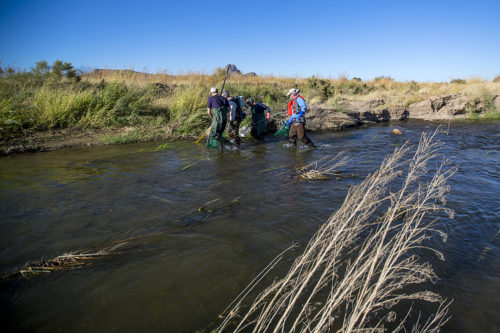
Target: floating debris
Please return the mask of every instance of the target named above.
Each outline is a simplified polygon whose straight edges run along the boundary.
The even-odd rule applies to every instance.
[[[51,259],[34,261],[26,264],[19,270],[4,276],[4,279],[21,276],[26,277],[30,275],[35,275],[41,273],[49,273],[55,271],[73,269],[89,264],[97,259],[115,254],[119,254],[119,252],[115,252],[116,249],[126,244],[126,242],[122,242],[111,247],[94,252],[86,251],[85,250],[64,254]]]
[[[396,128],[392,130],[392,134],[397,135],[402,135],[403,133],[398,129]]]
[[[334,158],[330,159],[326,157],[314,162],[307,165],[301,168],[297,168],[296,170],[299,178],[307,180],[325,180],[329,179],[333,176],[338,176],[342,173],[337,169],[346,165],[350,159],[348,157],[344,156],[344,152],[339,152]]]
[[[199,209],[198,207],[198,212],[213,212],[219,209],[221,209],[229,207],[239,203],[241,196],[239,196],[234,199],[230,201],[221,201],[221,198],[218,198],[205,203]]]

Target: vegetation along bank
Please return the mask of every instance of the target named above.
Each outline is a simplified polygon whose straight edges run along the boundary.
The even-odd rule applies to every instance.
[[[210,126],[210,120],[206,112],[206,102],[210,87],[220,85],[227,70],[218,67],[212,74],[188,73],[173,75],[166,73],[151,74],[125,70],[96,70],[86,73],[78,73],[69,62],[56,61],[51,65],[44,61],[39,61],[28,71],[18,71],[11,68],[0,69],[0,155],[16,152],[52,150],[67,147],[124,143],[165,139],[198,137]],[[309,106],[307,129],[313,131],[336,130],[365,123],[414,118],[430,120],[445,119],[500,119],[500,75],[490,82],[480,79],[454,79],[449,82],[398,82],[389,77],[378,77],[369,81],[353,78],[340,77],[336,79],[259,76],[253,73],[243,74],[232,64],[230,68],[230,74],[225,87],[233,96],[251,97],[268,105],[274,114],[285,111],[287,103],[286,91],[292,87],[299,87]],[[285,116],[285,112],[274,118],[268,128],[274,129]]]

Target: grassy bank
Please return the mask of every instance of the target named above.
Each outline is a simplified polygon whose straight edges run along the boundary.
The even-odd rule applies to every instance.
[[[29,71],[5,70],[0,79],[0,134],[3,139],[24,136],[41,131],[58,129],[103,130],[130,126],[140,128],[144,133],[149,128],[162,128],[165,136],[198,136],[211,124],[206,112],[206,101],[210,87],[215,86],[220,87],[225,73],[224,69],[217,69],[211,74],[190,73],[173,75],[167,73],[151,74],[135,72],[130,70],[97,70],[90,73],[78,75],[70,63],[56,62],[50,66],[41,60]],[[341,100],[360,100],[383,99],[388,106],[405,106],[436,95],[464,93],[472,100],[481,101],[485,106],[487,118],[497,118],[498,113],[493,102],[494,95],[500,94],[500,82],[489,82],[477,79],[467,80],[453,80],[449,83],[398,82],[388,77],[381,77],[366,82],[356,78],[352,79],[341,77],[336,79],[259,76],[234,75],[228,79],[226,87],[232,95],[241,95],[266,103],[275,112],[282,111],[286,106],[285,92],[291,87],[299,87],[309,104],[322,104],[335,109]],[[126,136],[122,139],[108,138],[108,143],[128,141]],[[135,141],[138,134],[127,134]],[[138,135],[143,139],[149,135]]]

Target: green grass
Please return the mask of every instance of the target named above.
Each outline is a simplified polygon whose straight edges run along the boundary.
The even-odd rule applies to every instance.
[[[140,73],[132,71],[100,71],[79,76],[69,63],[57,61],[51,66],[41,60],[29,71],[17,71],[7,68],[0,78],[0,134],[1,138],[16,137],[39,131],[65,128],[103,130],[125,127],[149,128],[154,127],[166,128],[169,136],[200,136],[210,124],[210,120],[206,112],[206,104],[210,87],[215,86],[219,88],[224,76],[224,70],[218,68],[211,74],[190,73],[178,75]],[[387,76],[382,76],[370,81],[364,81],[358,78],[349,79],[342,77],[335,79],[312,77],[306,79],[265,76],[248,77],[235,75],[228,78],[225,88],[234,96],[250,97],[269,106],[273,114],[286,110],[287,100],[286,93],[290,87],[298,87],[309,105],[322,103],[342,113],[342,100],[384,100],[385,106],[405,106],[435,95],[465,93],[471,101],[481,101],[484,106],[484,118],[497,120],[497,111],[494,107],[494,96],[500,93],[500,83],[470,80],[466,82],[442,83],[398,82]],[[128,133],[123,135],[104,138],[109,142],[119,143],[144,140],[148,135],[137,133]],[[470,112],[470,117],[475,118],[474,112]],[[167,86],[162,88],[156,83]]]

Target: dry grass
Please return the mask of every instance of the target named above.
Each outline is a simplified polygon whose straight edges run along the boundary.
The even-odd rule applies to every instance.
[[[246,311],[239,311],[248,293],[239,296],[222,316],[224,319],[216,331],[289,332],[321,332],[334,330],[342,332],[381,331],[392,325],[394,331],[406,331],[412,308],[406,313],[398,316],[391,310],[397,303],[434,302],[440,305],[424,324],[417,319],[409,330],[413,332],[436,332],[447,320],[448,303],[437,294],[430,291],[409,291],[408,287],[427,282],[434,282],[437,278],[430,264],[418,255],[425,251],[429,251],[444,259],[442,254],[425,243],[426,239],[443,234],[435,229],[437,220],[428,218],[429,213],[439,211],[452,212],[443,208],[444,196],[449,190],[446,184],[447,179],[454,174],[454,169],[447,169],[443,163],[436,168],[432,177],[428,178],[429,162],[436,154],[438,146],[432,140],[437,132],[433,134],[423,134],[416,150],[412,152],[407,144],[395,149],[393,155],[385,159],[379,169],[360,184],[351,188],[341,208],[333,214],[312,238],[302,255],[297,258],[287,274],[260,293]],[[269,267],[264,270],[264,274],[270,271]]]
[[[340,174],[338,169],[348,164],[349,158],[345,156],[344,152],[339,152],[334,158],[330,159],[326,157],[300,168],[297,168],[296,170],[298,178],[306,180],[325,180],[329,179],[333,176],[339,176]]]
[[[50,259],[40,260],[32,262],[26,264],[20,269],[3,277],[5,279],[19,276],[26,277],[41,273],[49,273],[54,271],[74,269],[89,264],[98,259],[118,254],[117,249],[127,243],[121,242],[110,247],[104,248],[98,251],[88,251],[84,250],[73,252],[63,254]]]

